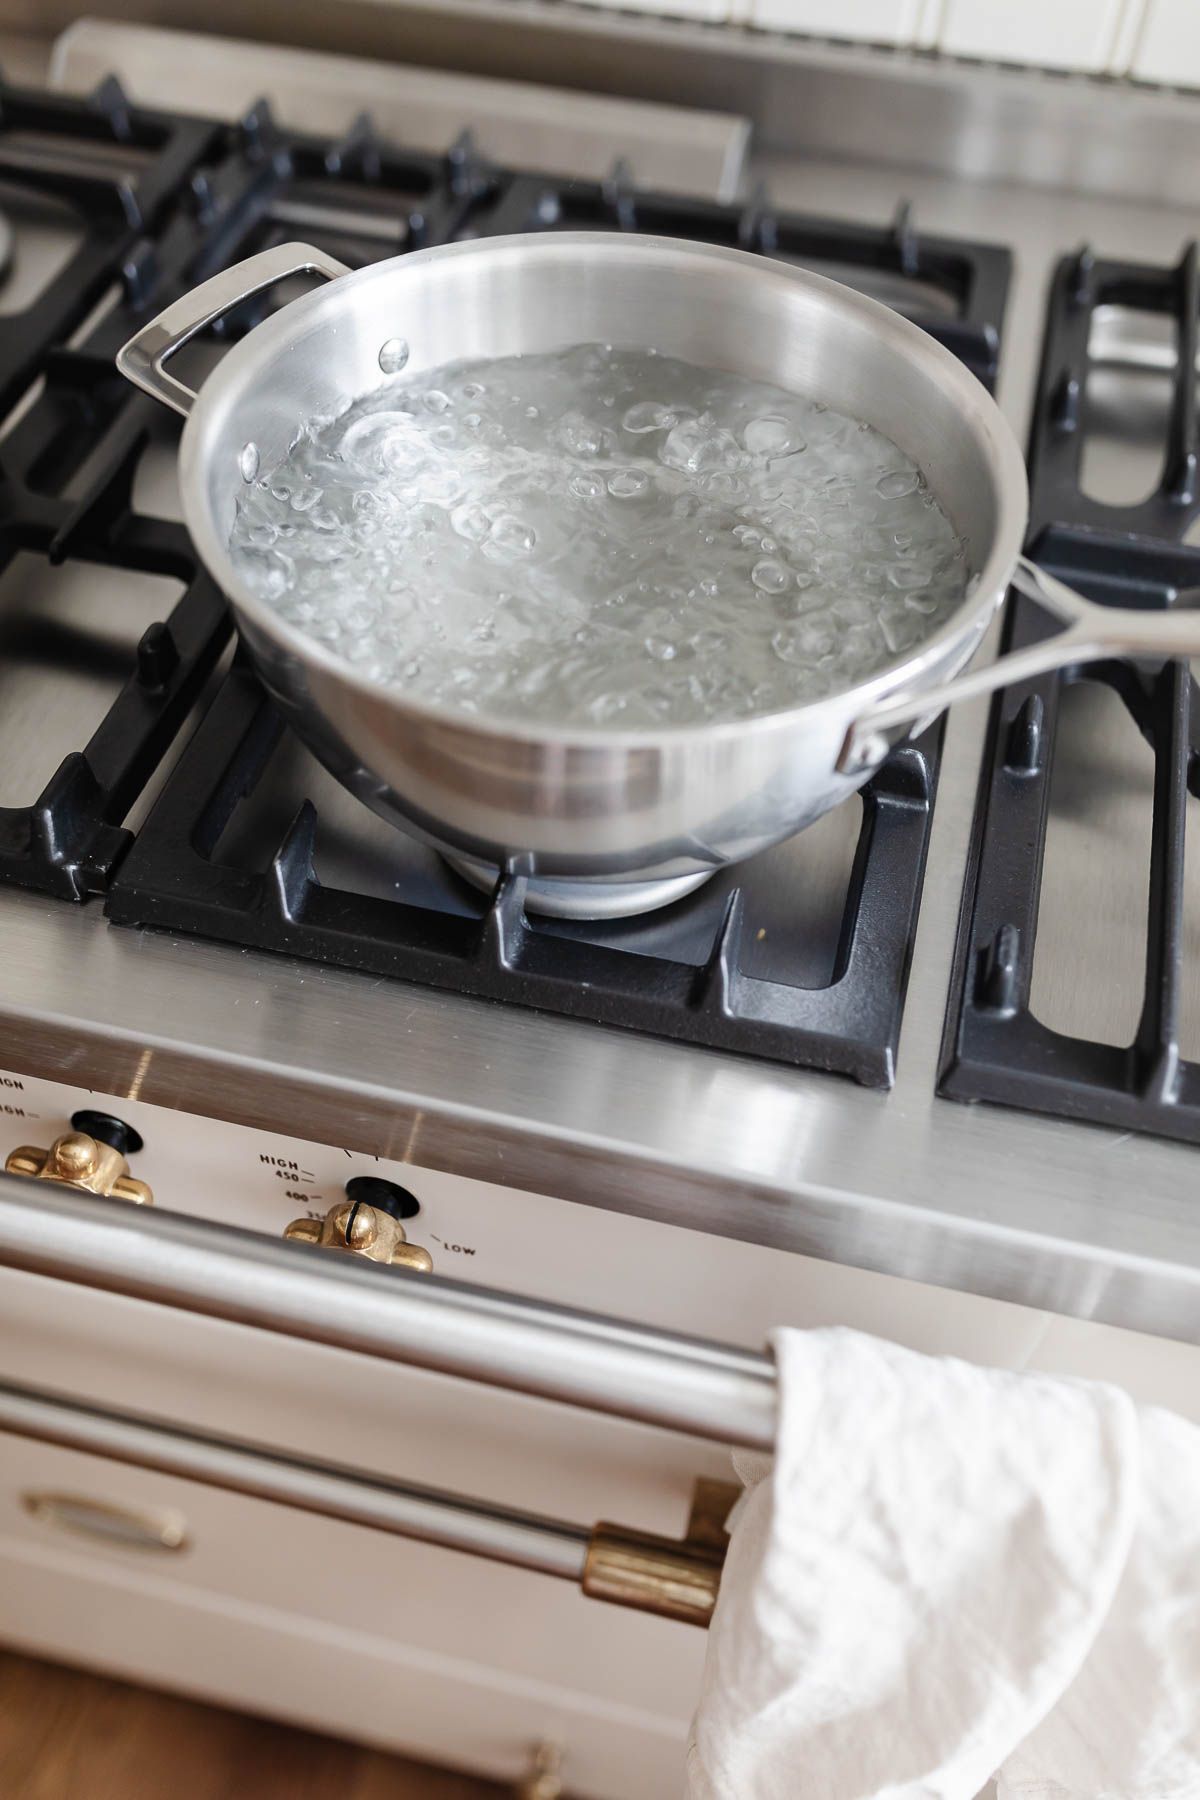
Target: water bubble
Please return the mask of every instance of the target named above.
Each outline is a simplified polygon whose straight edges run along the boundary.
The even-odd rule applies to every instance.
[[[742,466],[743,457],[731,432],[715,425],[711,418],[701,417],[682,419],[672,427],[660,451],[661,460],[670,467],[689,473],[704,473],[720,469],[735,470]]]
[[[393,337],[384,342],[378,353],[378,363],[382,372],[388,376],[396,374],[404,369],[409,360],[410,348],[408,342],[400,337]]]
[[[772,558],[766,558],[756,562],[751,571],[751,579],[756,587],[766,593],[781,593],[791,584],[791,572],[785,565]]]
[[[932,577],[929,569],[917,563],[897,563],[888,571],[888,580],[896,589],[909,590],[927,587]]]
[[[445,412],[450,408],[452,403],[449,395],[440,389],[435,388],[429,390],[424,394],[423,403],[427,411],[433,414],[440,414]]]
[[[593,457],[599,455],[605,447],[605,433],[603,427],[580,412],[573,411],[565,414],[559,423],[555,434],[565,449],[572,455],[578,457]]]
[[[645,493],[649,485],[648,476],[641,470],[629,468],[616,470],[609,478],[607,484],[608,491],[614,498],[625,499],[634,498]]]
[[[582,473],[573,477],[569,484],[570,491],[578,498],[592,500],[601,498],[606,490],[604,480],[596,475]]]
[[[668,408],[657,402],[643,401],[628,408],[622,419],[622,426],[628,432],[638,435],[669,428],[676,423],[677,415]]]
[[[817,663],[824,657],[832,654],[836,647],[837,637],[833,627],[826,621],[819,619],[802,619],[775,632],[771,639],[771,647],[777,657],[786,663]]]
[[[678,652],[676,646],[671,640],[656,636],[650,636],[645,639],[645,648],[650,655],[658,661],[666,661],[673,660]]]
[[[525,555],[532,551],[537,541],[534,528],[514,515],[501,515],[493,524],[489,541],[503,550]]]
[[[456,508],[451,514],[451,523],[454,530],[458,535],[472,542],[478,543],[488,536],[491,529],[491,520],[483,507],[473,503],[466,503]]]
[[[755,456],[777,458],[803,451],[806,447],[805,438],[783,415],[767,414],[750,420],[743,429],[742,440],[746,450]]]
[[[875,484],[876,492],[883,498],[891,500],[902,498],[917,491],[919,484],[919,475],[914,469],[893,469],[881,475]]]
[[[592,723],[603,724],[617,719],[627,710],[628,698],[625,694],[601,693],[587,703],[586,711]]]
[[[254,480],[258,472],[260,459],[257,445],[253,441],[248,441],[242,446],[238,459],[238,466],[241,477],[244,482],[249,483]]]
[[[463,397],[472,401],[483,397],[487,390],[484,385],[476,381],[471,381],[464,384],[461,390]]]
[[[269,601],[278,600],[288,589],[294,576],[294,566],[289,557],[277,549],[266,552],[250,553],[242,560],[240,566],[251,586],[259,596]]]

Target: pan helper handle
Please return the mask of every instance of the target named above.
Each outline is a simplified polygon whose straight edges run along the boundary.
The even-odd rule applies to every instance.
[[[173,303],[135,334],[116,355],[119,372],[150,396],[187,417],[197,396],[196,392],[166,372],[165,363],[196,334],[252,296],[292,276],[309,272],[332,281],[351,272],[348,267],[315,247],[292,242],[260,252],[215,275]]]
[[[1070,665],[1116,657],[1159,659],[1200,656],[1200,611],[1184,605],[1157,611],[1110,608],[1093,603],[1025,557],[1019,557],[1010,584],[1062,620],[1065,630],[936,686],[892,696],[858,718],[846,733],[836,766],[841,774],[859,774],[881,763],[898,737],[917,720],[935,718],[954,702],[975,698]]]

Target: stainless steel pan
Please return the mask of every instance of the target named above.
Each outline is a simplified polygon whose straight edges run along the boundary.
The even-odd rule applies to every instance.
[[[204,563],[230,599],[243,640],[277,703],[320,760],[367,804],[475,872],[502,867],[533,877],[543,908],[601,916],[663,903],[713,872],[803,828],[860,787],[896,741],[953,702],[1069,662],[1130,653],[1161,657],[1200,654],[1200,614],[1126,612],[1095,607],[1021,559],[1028,496],[1022,453],[994,401],[954,357],[902,317],[838,284],[760,256],[666,239],[572,232],[459,243],[398,257],[351,273],[316,249],[295,244],[260,253],[203,284],[141,330],[120,352],[117,365],[130,380],[186,417],[179,467],[185,519]],[[752,720],[651,731],[551,730],[442,711],[373,684],[286,624],[240,580],[227,546],[241,483],[284,457],[301,421],[334,410],[380,383],[380,348],[397,336],[408,340],[412,373],[463,357],[490,357],[599,340],[644,346],[789,387],[872,423],[913,459],[965,542],[973,580],[958,612],[916,651],[849,691]],[[228,352],[197,395],[166,371],[167,359],[199,331],[252,294],[305,271],[329,281],[268,318]],[[997,663],[963,674],[1010,582],[1034,594],[1066,622],[1060,635]]]

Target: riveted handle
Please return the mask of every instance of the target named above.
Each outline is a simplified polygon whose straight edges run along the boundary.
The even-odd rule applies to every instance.
[[[153,398],[187,417],[197,396],[195,391],[165,371],[166,361],[200,331],[253,295],[297,274],[311,273],[333,281],[351,272],[348,267],[312,245],[292,243],[262,251],[224,270],[181,297],[135,334],[116,355],[118,371]]]
[[[1113,608],[1091,602],[1023,556],[1017,561],[1011,580],[1016,590],[1047,608],[1066,625],[1063,631],[937,686],[893,696],[858,718],[848,730],[837,763],[838,772],[855,775],[882,762],[901,729],[920,719],[932,719],[956,701],[969,699],[1076,664],[1121,656],[1170,658],[1200,656],[1200,611],[1185,602],[1160,612]]]

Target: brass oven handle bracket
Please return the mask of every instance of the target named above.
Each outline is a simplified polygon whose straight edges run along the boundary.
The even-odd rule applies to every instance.
[[[117,353],[116,364],[120,373],[154,399],[187,417],[196,399],[196,392],[165,371],[165,362],[199,332],[249,298],[296,274],[311,273],[332,281],[351,272],[348,267],[314,246],[293,242],[259,252],[218,273],[176,301],[139,330]]]
[[[702,1478],[695,1482],[688,1526],[682,1539],[674,1540],[607,1522],[598,1523],[591,1533],[580,1584],[587,1596],[703,1627],[708,1626],[716,1603],[728,1540],[725,1524],[741,1489],[735,1484]]]

